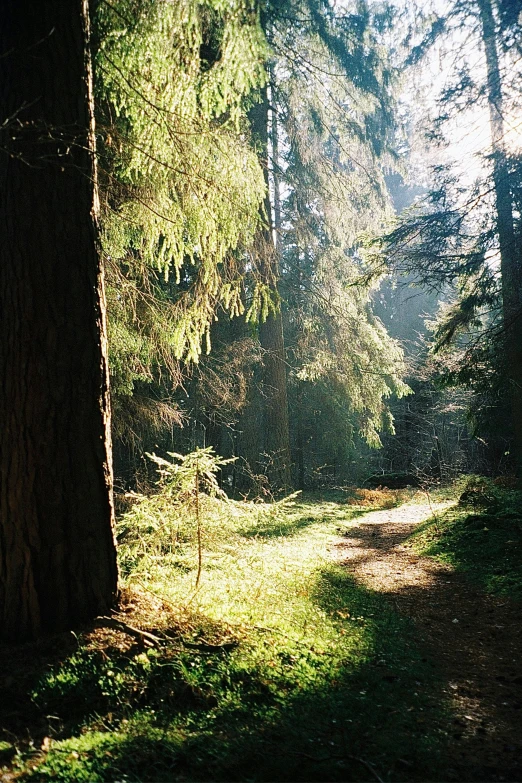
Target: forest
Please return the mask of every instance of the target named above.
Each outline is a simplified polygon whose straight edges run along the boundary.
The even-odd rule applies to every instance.
[[[3,0],[0,8],[0,781],[152,783],[159,781],[522,782],[522,0]]]

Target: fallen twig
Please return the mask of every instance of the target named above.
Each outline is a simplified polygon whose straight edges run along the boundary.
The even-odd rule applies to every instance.
[[[161,638],[147,631],[142,630],[129,625],[123,621],[113,617],[103,616],[96,617],[95,624],[99,627],[107,627],[122,631],[132,637],[140,640],[141,641],[146,641],[150,644],[159,644],[162,640]]]

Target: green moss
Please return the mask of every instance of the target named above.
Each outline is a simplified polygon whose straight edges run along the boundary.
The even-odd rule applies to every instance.
[[[504,489],[485,479],[475,479],[464,486],[459,505],[447,511],[441,516],[426,523],[411,539],[417,553],[434,557],[465,573],[474,581],[493,594],[508,596],[515,599],[522,599],[522,492]]]
[[[33,690],[33,699],[43,713],[60,717],[63,727],[35,766],[34,759],[20,776],[43,781],[153,781],[182,780],[250,781],[373,780],[368,763],[385,779],[402,779],[407,769],[409,779],[422,780],[442,768],[441,756],[448,719],[440,699],[440,684],[412,625],[393,610],[384,597],[358,586],[345,568],[334,563],[328,551],[339,532],[349,529],[356,508],[340,503],[294,500],[260,507],[255,504],[225,504],[217,500],[205,508],[205,569],[200,591],[194,596],[195,550],[188,530],[182,538],[183,556],[190,567],[186,572],[142,552],[136,554],[137,571],[146,586],[191,613],[191,640],[235,638],[237,645],[221,648],[185,646],[179,637],[147,652],[133,648],[126,652],[112,648],[90,651],[82,647],[44,675]],[[151,537],[167,535],[169,521],[164,515],[161,530],[151,522]],[[128,526],[122,556],[133,539]]]

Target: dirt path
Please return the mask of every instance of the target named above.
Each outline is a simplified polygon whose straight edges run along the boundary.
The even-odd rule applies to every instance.
[[[405,504],[399,508],[368,513],[336,543],[335,554],[362,584],[389,597],[398,611],[410,617],[416,625],[429,655],[446,681],[440,698],[449,703],[453,716],[453,728],[448,737],[448,780],[522,782],[522,614],[520,605],[486,595],[449,567],[413,553],[404,543],[418,524],[431,516],[430,506]],[[433,511],[442,510],[444,506],[434,506]]]

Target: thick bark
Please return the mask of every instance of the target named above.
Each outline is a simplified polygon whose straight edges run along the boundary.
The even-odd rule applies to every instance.
[[[262,450],[268,456],[267,473],[272,486],[279,489],[291,487],[291,474],[288,411],[286,365],[282,317],[280,307],[276,313],[271,313],[259,328],[259,338],[263,353],[264,372],[263,377],[263,413]],[[259,270],[264,283],[269,287],[275,298],[279,299],[278,291],[279,269],[277,249],[275,245],[269,187],[268,145],[269,123],[269,106],[267,88],[263,92],[262,101],[251,109],[251,120],[254,137],[260,148],[261,161],[265,172],[267,191],[264,207],[265,227],[260,231],[256,242]],[[277,177],[274,182],[274,188],[276,192],[276,207],[279,204]]]
[[[92,77],[88,49],[88,0],[4,0],[0,8],[0,84],[3,127],[0,142],[0,428],[0,637],[9,640],[31,639],[44,632],[62,629],[104,612],[114,603],[118,587],[113,525],[107,367],[102,275],[97,245]]]
[[[514,227],[512,199],[505,147],[504,111],[501,76],[498,55],[496,27],[491,0],[477,0],[482,28],[482,34],[486,57],[487,81],[487,93],[490,119],[494,172],[497,226],[501,266],[504,332],[512,419],[515,457],[519,474],[522,478],[522,292],[520,254]]]

